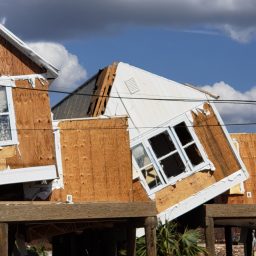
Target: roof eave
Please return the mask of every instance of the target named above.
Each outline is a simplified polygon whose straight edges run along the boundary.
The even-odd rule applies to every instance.
[[[14,46],[18,49],[31,60],[40,67],[46,69],[46,75],[48,79],[56,79],[58,76],[58,71],[60,71],[34,51],[25,43],[6,28],[2,25],[0,23],[0,35],[8,41]]]

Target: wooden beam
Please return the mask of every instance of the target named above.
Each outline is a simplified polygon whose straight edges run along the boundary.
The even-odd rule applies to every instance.
[[[127,256],[135,256],[136,254],[136,228],[130,223],[128,224],[130,224],[127,228]]]
[[[119,203],[109,203],[105,202],[89,203],[77,203],[71,204],[47,202],[0,202],[0,222],[22,222],[45,221],[50,221],[55,220],[59,221],[64,220],[88,220],[93,219],[128,218],[147,217],[151,217],[156,216],[157,213],[155,203],[153,202],[141,202]]]
[[[226,252],[226,256],[230,256],[234,255],[232,253],[232,242],[233,244],[232,237],[232,230],[231,226],[225,226],[225,236]]]
[[[209,256],[215,256],[215,243],[214,226],[214,222],[213,218],[209,217],[206,217],[205,220],[205,232],[206,248],[209,254]]]
[[[232,205],[224,204],[206,204],[205,207],[206,216],[216,218],[256,218],[256,205],[254,204],[241,205],[237,204]]]
[[[146,248],[146,255],[149,256],[155,256],[157,255],[156,248],[156,231],[157,221],[156,217],[147,217],[145,220],[145,230]]]
[[[3,256],[8,256],[8,224],[4,223],[0,223],[0,255]]]

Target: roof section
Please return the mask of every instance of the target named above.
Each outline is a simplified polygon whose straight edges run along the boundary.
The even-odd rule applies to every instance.
[[[40,67],[45,68],[47,71],[47,78],[50,79],[54,79],[58,77],[58,69],[56,68],[35,52],[26,44],[20,39],[16,36],[10,31],[7,28],[0,24],[0,35],[13,45],[19,50],[36,64]]]

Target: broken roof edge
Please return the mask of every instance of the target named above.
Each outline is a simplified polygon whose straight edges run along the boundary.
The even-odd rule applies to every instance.
[[[0,23],[0,35],[14,46],[19,50],[32,61],[39,66],[39,67],[44,68],[47,70],[47,78],[50,79],[54,79],[58,77],[58,72],[60,71],[42,57],[33,50],[23,41],[15,35],[9,30],[4,26]]]

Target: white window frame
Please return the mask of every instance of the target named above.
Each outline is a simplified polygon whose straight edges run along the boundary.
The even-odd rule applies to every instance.
[[[204,150],[195,133],[193,128],[186,115],[185,114],[181,116],[172,120],[161,128],[159,128],[151,132],[144,136],[142,136],[132,143],[131,148],[135,147],[139,144],[142,144],[149,157],[151,163],[154,167],[162,183],[162,184],[156,187],[151,189],[148,185],[141,171],[146,167],[141,168],[140,169],[133,155],[132,157],[134,165],[138,172],[143,185],[149,195],[151,195],[156,192],[169,185],[174,185],[178,181],[187,177],[201,170],[205,169],[209,165],[209,161],[207,156]],[[165,155],[158,158],[157,157],[154,152],[150,145],[149,139],[166,131],[167,131],[176,149],[176,150],[171,153]],[[177,151],[185,167],[185,171],[178,175],[174,177],[168,178],[164,172],[160,164],[160,160],[164,159],[170,155],[175,154],[173,153]],[[180,141],[174,129],[174,126],[183,122],[186,124],[187,128],[191,135],[193,141],[183,146]],[[195,166],[193,166],[188,157],[184,149],[187,146],[193,144],[194,142],[197,147],[203,160],[203,162]]]
[[[8,112],[6,112],[0,113],[0,116],[7,115],[9,116],[10,125],[11,133],[11,140],[1,141],[0,142],[0,146],[3,146],[14,145],[18,144],[18,140],[16,127],[16,123],[14,109],[12,93],[13,82],[9,80],[0,81],[0,86],[5,88],[6,92],[7,103],[8,107]]]

